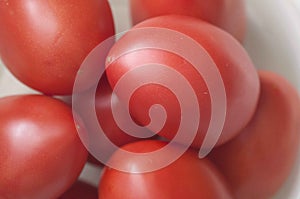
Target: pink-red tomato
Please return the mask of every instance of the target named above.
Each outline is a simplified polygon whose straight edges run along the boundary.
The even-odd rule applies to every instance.
[[[11,199],[48,199],[56,198],[68,189],[76,180],[86,162],[87,156],[87,151],[81,142],[77,134],[77,130],[73,118],[72,111],[69,106],[58,100],[42,95],[22,95],[6,97],[0,99],[0,172],[0,198]]]
[[[104,40],[114,34],[114,25],[111,11],[108,1],[104,0],[83,0],[69,1],[53,0],[49,1],[23,0],[11,0],[7,1],[0,1],[0,57],[9,70],[20,80],[27,85],[37,90],[47,94],[55,94],[59,95],[66,94],[71,94],[76,74],[82,62],[91,50]]]
[[[75,105],[73,103],[73,107],[80,116],[85,126],[89,133],[86,138],[85,143],[90,146],[90,150],[104,150],[97,147],[98,146],[105,146],[105,140],[100,139],[98,135],[93,135],[96,134],[104,133],[107,138],[117,147],[133,142],[139,139],[124,132],[117,124],[113,115],[112,107],[116,106],[120,103],[119,99],[115,95],[107,80],[106,75],[103,75],[100,80],[97,86],[96,93],[91,93],[91,89],[86,90],[82,92],[77,95]],[[92,163],[101,164],[97,159],[97,154],[92,153],[91,152],[89,159]],[[99,132],[97,128],[98,124],[100,126],[103,132]],[[96,121],[91,118],[96,115]],[[108,154],[105,159],[109,158]],[[105,161],[103,158],[101,161]],[[99,138],[99,140],[95,139]]]
[[[202,198],[209,199],[232,199],[231,194],[227,187],[222,175],[218,171],[211,162],[205,159],[199,159],[195,150],[189,150],[176,161],[164,168],[156,171],[145,173],[129,173],[123,172],[107,167],[104,170],[99,186],[99,199],[129,199],[136,198],[151,199],[155,198],[164,199],[180,199],[184,198],[193,199],[198,199]],[[126,145],[121,149],[137,153],[145,153],[160,149],[161,147],[165,146],[165,142],[150,140],[145,141],[140,141]],[[126,164],[128,168],[138,168],[142,166],[140,162],[123,158],[118,161],[121,164]],[[118,150],[114,155],[114,156],[118,156]],[[167,158],[162,156],[159,158]],[[119,156],[121,159],[123,156]]]
[[[174,14],[178,14],[191,16],[199,18],[209,22],[229,32],[240,41],[243,41],[245,35],[246,25],[246,13],[245,4],[244,0],[177,0],[142,0],[144,1],[136,0],[130,0],[130,5],[132,20],[133,24],[136,24],[148,18],[163,15]]]
[[[261,89],[261,94],[257,110],[251,122],[240,132],[239,136],[234,139],[230,142],[216,149],[211,153],[210,157],[217,165],[227,179],[234,191],[235,198],[240,199],[263,199],[270,198],[280,187],[287,178],[292,168],[299,151],[300,135],[300,114],[299,110],[300,106],[300,101],[296,90],[283,78],[271,72],[264,71],[260,71]]]
[[[99,123],[107,137],[117,146],[121,146],[137,140],[138,138],[131,136],[120,129],[117,124],[113,115],[112,108],[112,106],[116,106],[117,103],[120,103],[119,99],[115,96],[115,94],[109,84],[106,75],[104,75],[100,80],[97,90],[95,98],[95,108]]]
[[[200,112],[200,124],[197,135],[193,143],[193,147],[200,147],[206,134],[211,118],[211,103],[213,103],[207,86],[202,76],[188,60],[181,56],[174,53],[174,48],[169,51],[160,48],[158,44],[170,41],[168,45],[177,47],[177,50],[186,54],[197,56],[201,62],[201,56],[208,55],[216,65],[216,71],[218,71],[224,84],[226,95],[227,105],[225,125],[218,143],[221,144],[229,140],[237,134],[250,120],[255,110],[259,94],[259,81],[257,72],[245,50],[238,42],[227,33],[216,27],[210,24],[198,19],[186,16],[173,15],[171,16],[163,16],[152,18],[142,22],[136,26],[115,43],[108,56],[107,63],[107,76],[110,83],[114,89],[118,82],[130,72],[138,71],[123,83],[125,89],[120,92],[116,91],[117,96],[123,101],[126,95],[126,86],[137,85],[146,77],[150,79],[153,78],[154,83],[144,84],[135,90],[130,99],[130,111],[132,116],[136,119],[139,124],[144,125],[149,124],[149,108],[154,104],[160,104],[165,108],[167,115],[166,123],[159,133],[160,135],[169,139],[173,138],[177,131],[181,120],[181,111],[178,100],[175,96],[179,93],[173,93],[171,89],[163,85],[155,84],[155,81],[162,79],[167,81],[174,85],[181,86],[177,79],[170,75],[167,70],[163,69],[162,72],[157,72],[147,76],[148,72],[141,67],[147,66],[149,68],[156,64],[156,68],[164,65],[180,73],[192,87],[198,99],[198,104],[192,104],[190,95],[185,97],[191,107],[199,106]],[[201,52],[200,46],[197,52],[192,52],[188,45],[184,47],[181,45],[187,38],[193,40],[196,45],[202,46],[206,52]],[[189,128],[185,129],[187,135],[189,132]],[[179,35],[181,35],[180,39],[174,40]],[[153,48],[153,44],[159,47]],[[181,43],[176,45],[176,42]],[[149,44],[151,48],[147,47]]]
[[[60,195],[59,199],[98,199],[98,192],[97,188],[89,184],[82,181],[76,181],[78,182],[74,183],[72,187],[61,196]]]

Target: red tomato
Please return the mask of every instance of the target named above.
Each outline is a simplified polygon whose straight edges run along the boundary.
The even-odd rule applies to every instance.
[[[205,159],[199,159],[196,151],[189,150],[180,158],[165,168],[153,172],[140,174],[134,173],[126,173],[109,168],[105,168],[99,186],[99,199],[129,199],[136,198],[151,199],[155,198],[164,199],[183,199],[181,198],[196,199],[202,198],[209,199],[226,199],[232,198],[221,175],[211,162]],[[148,141],[140,141],[126,145],[121,149],[137,153],[144,153],[153,151],[162,147],[166,144],[160,141],[146,140]],[[122,156],[119,156],[118,162],[132,168],[138,168],[142,166],[139,162],[122,158]],[[117,151],[114,155],[115,156],[119,155]],[[163,159],[164,157],[159,157]]]
[[[97,188],[91,185],[81,181],[77,181],[70,189],[61,196],[60,195],[59,199],[98,199],[98,193]]]
[[[299,110],[300,106],[300,101],[296,90],[283,78],[273,73],[264,71],[260,71],[261,87],[261,94],[257,110],[252,120],[245,129],[241,131],[239,136],[230,142],[213,151],[210,157],[218,166],[229,182],[235,193],[235,198],[242,199],[263,199],[270,198],[280,187],[286,179],[292,168],[299,150],[300,132],[300,114]]]
[[[188,0],[190,1],[182,0],[142,0],[144,1],[136,0],[130,0],[130,5],[133,24],[136,24],[148,18],[162,15],[173,14],[178,14],[191,16],[196,17],[202,19],[222,28],[230,33],[240,41],[243,41],[245,35],[246,23],[246,13],[245,4],[244,0]]]
[[[221,144],[229,140],[237,134],[250,120],[255,110],[259,93],[259,79],[255,68],[243,47],[227,33],[201,20],[195,18],[184,16],[161,16],[147,20],[134,27],[131,31],[125,34],[119,41],[115,43],[108,56],[107,67],[107,76],[109,81],[113,88],[126,74],[133,71],[138,71],[129,77],[127,82],[122,83],[126,86],[135,85],[142,81],[146,78],[153,79],[154,83],[144,85],[135,90],[130,99],[130,108],[131,114],[141,125],[145,125],[149,123],[148,109],[154,104],[160,104],[165,108],[167,115],[166,123],[163,128],[159,133],[162,136],[170,139],[176,134],[181,118],[181,111],[178,100],[173,92],[165,86],[155,84],[155,81],[162,79],[171,82],[171,84],[181,86],[177,79],[172,76],[164,69],[158,72],[145,71],[142,67],[148,64],[157,64],[156,68],[164,65],[180,73],[188,82],[191,86],[198,100],[198,104],[192,103],[191,96],[184,96],[191,108],[199,106],[201,118],[198,133],[193,143],[193,147],[200,147],[207,131],[209,123],[211,119],[211,103],[213,103],[207,86],[202,76],[189,61],[183,57],[173,53],[174,49],[168,51],[160,48],[158,44],[170,41],[169,45],[186,54],[193,55],[201,62],[201,56],[208,56],[216,66],[216,71],[221,75],[220,79],[224,84],[227,103],[227,107],[225,125],[218,143]],[[192,39],[194,43],[198,46],[197,52],[192,50],[187,46],[181,46],[186,43],[187,38]],[[124,100],[127,88],[121,92],[115,91],[122,102]],[[200,49],[201,45],[206,50],[202,53]],[[174,40],[175,36],[181,35],[180,39]],[[153,44],[158,48],[146,47]],[[185,131],[189,133],[189,126]],[[191,118],[191,121],[195,121],[195,118]],[[152,65],[147,67],[151,69]]]
[[[25,0],[10,0],[8,1],[0,1],[0,56],[7,68],[20,80],[27,85],[46,94],[56,94],[58,95],[71,94],[74,82],[75,76],[82,62],[89,52],[101,42],[114,34],[114,27],[112,14],[107,0],[87,0],[67,1],[55,0],[47,1]]]
[[[97,161],[98,152],[102,153],[106,149],[101,147],[106,145],[99,135],[100,133],[104,133],[107,138],[116,146],[118,147],[137,140],[139,139],[124,132],[117,124],[114,118],[112,110],[112,106],[117,106],[120,102],[113,92],[107,80],[106,75],[103,75],[99,82],[96,92],[91,94],[91,89],[85,91],[77,95],[75,105],[73,103],[73,107],[80,116],[85,126],[89,133],[86,138],[85,143],[89,145],[91,154],[89,158],[92,163],[96,163],[102,165]],[[103,164],[111,154],[107,154],[105,158],[100,160]],[[103,132],[99,132],[96,125],[100,125]],[[93,118],[96,112],[97,122],[95,124]],[[94,99],[90,97],[94,95]]]
[[[138,138],[129,135],[120,129],[117,124],[115,120],[112,112],[111,103],[112,97],[113,97],[113,103],[112,105],[116,104],[120,102],[117,97],[114,97],[115,94],[109,84],[106,75],[104,75],[100,80],[97,90],[96,94],[95,105],[96,112],[98,119],[99,123],[102,127],[106,135],[115,145],[120,146],[124,145],[137,140]]]
[[[87,152],[85,148],[82,144],[77,134],[77,130],[74,123],[72,112],[69,106],[58,100],[46,96],[38,95],[21,95],[19,96],[13,96],[0,99],[0,171],[1,175],[0,182],[0,194],[1,198],[10,199],[27,199],[56,198],[68,189],[77,179],[87,159]]]

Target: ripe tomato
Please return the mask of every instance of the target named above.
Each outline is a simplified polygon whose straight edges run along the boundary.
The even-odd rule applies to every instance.
[[[59,199],[98,199],[98,193],[97,188],[93,186],[82,181],[76,181],[78,182],[74,183],[72,187],[61,196],[60,195]]]
[[[89,147],[90,155],[88,160],[91,160],[92,163],[100,164],[105,162],[109,157],[112,154],[107,152],[106,157],[101,159],[101,163],[98,163],[99,153],[104,154],[103,151],[106,151],[106,143],[99,134],[104,133],[107,138],[117,147],[121,146],[139,139],[126,133],[120,128],[116,122],[112,111],[112,107],[116,106],[120,103],[119,99],[115,95],[107,80],[106,75],[103,75],[100,80],[97,86],[96,93],[92,93],[91,89],[86,90],[75,96],[76,100],[75,105],[73,102],[73,108],[79,115],[89,133],[84,140],[85,144]],[[99,132],[97,126],[99,125],[103,132]],[[93,118],[96,113],[96,122]],[[126,122],[125,120],[120,122]]]
[[[169,139],[173,138],[177,131],[182,118],[178,99],[176,97],[181,93],[173,93],[172,89],[167,87],[176,85],[182,90],[178,78],[171,75],[162,65],[167,66],[170,70],[179,72],[186,82],[190,84],[198,100],[198,105],[192,102],[192,97],[188,95],[183,98],[188,101],[189,106],[193,109],[198,106],[200,110],[201,119],[197,135],[193,143],[193,147],[200,147],[206,134],[211,118],[211,103],[215,103],[216,99],[211,99],[207,84],[205,83],[204,78],[195,68],[199,66],[191,65],[190,60],[186,60],[185,55],[178,55],[174,53],[174,48],[179,52],[194,56],[197,60],[201,62],[203,57],[207,56],[215,66],[213,66],[219,75],[221,80],[224,84],[226,95],[223,100],[227,100],[227,107],[225,125],[218,143],[221,144],[229,140],[237,134],[250,120],[255,110],[259,93],[259,82],[257,72],[246,52],[241,45],[232,38],[229,34],[210,24],[198,19],[186,16],[174,15],[170,16],[162,16],[146,20],[136,26],[115,43],[108,56],[107,67],[107,78],[114,89],[116,84],[128,74],[132,74],[123,84],[125,89],[116,93],[122,102],[126,96],[126,90],[132,85],[137,85],[146,78],[154,80],[148,84],[144,84],[134,91],[129,102],[131,115],[137,120],[139,124],[144,125],[149,124],[149,118],[148,109],[154,104],[160,104],[165,108],[167,115],[166,123],[159,133],[160,135]],[[155,82],[161,80],[171,82],[168,86],[160,85]],[[161,48],[159,44],[167,42],[169,46],[171,46],[170,50]],[[196,51],[192,45],[190,47],[184,44],[189,43],[191,39],[197,47]],[[185,130],[187,135],[190,131],[189,126]],[[190,118],[191,121],[197,122],[195,118]],[[206,62],[202,67],[206,67]],[[157,68],[163,68],[158,71]]]
[[[7,97],[0,99],[0,173],[0,194],[1,198],[10,199],[27,199],[56,198],[68,189],[76,180],[86,162],[87,156],[87,151],[79,139],[73,118],[72,111],[69,106],[58,100],[46,96],[38,95],[22,95]]]
[[[96,93],[95,104],[96,113],[98,118],[99,123],[102,127],[104,132],[106,135],[115,145],[120,146],[124,145],[137,140],[138,138],[131,136],[120,129],[117,124],[112,113],[111,100],[113,100],[113,102],[112,106],[120,102],[113,92],[113,91],[108,82],[106,75],[104,75],[100,80]]]
[[[273,73],[264,71],[260,71],[261,87],[261,94],[257,110],[252,120],[245,129],[244,128],[238,136],[230,142],[216,149],[211,153],[210,157],[217,165],[226,177],[234,191],[235,197],[239,199],[264,199],[269,198],[275,193],[285,180],[289,174],[294,163],[299,150],[300,132],[300,114],[299,110],[300,106],[300,101],[296,90],[283,78]]]
[[[190,1],[182,0],[142,0],[144,1],[136,0],[130,0],[130,4],[132,19],[133,24],[136,24],[148,18],[162,15],[173,14],[178,14],[191,16],[199,18],[209,22],[227,31],[237,38],[239,41],[243,41],[245,35],[246,23],[246,13],[245,4],[244,0],[188,0]]]
[[[55,0],[47,1],[25,0],[10,0],[8,1],[0,1],[0,55],[2,60],[9,70],[20,80],[27,85],[46,94],[56,94],[58,95],[71,94],[74,82],[75,76],[83,60],[92,49],[102,41],[114,34],[114,27],[112,14],[107,0],[89,0],[65,1]]]
[[[180,199],[184,198],[195,199],[203,198],[208,199],[221,199],[232,198],[221,175],[211,162],[205,159],[199,159],[197,155],[197,151],[189,150],[182,157],[163,169],[148,173],[139,174],[135,173],[128,173],[115,170],[107,167],[104,171],[99,186],[99,199],[129,199],[136,198],[151,199],[155,198],[164,199]],[[164,146],[166,144],[160,141],[148,140],[146,141],[141,141],[125,145],[122,149],[132,152],[139,153],[147,153],[158,149]],[[119,156],[118,162],[125,165],[129,168],[138,168],[142,166],[140,162],[123,158]],[[114,155],[114,156],[118,156],[118,151]],[[164,157],[159,157],[163,159]]]

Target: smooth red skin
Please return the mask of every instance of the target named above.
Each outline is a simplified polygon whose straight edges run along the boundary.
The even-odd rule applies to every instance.
[[[97,148],[97,146],[104,146],[106,145],[103,140],[95,140],[94,136],[90,136],[94,133],[99,133],[96,128],[99,128],[95,125],[99,125],[109,140],[118,147],[138,140],[139,138],[134,137],[126,133],[119,128],[113,116],[111,104],[111,100],[113,95],[115,95],[107,80],[105,73],[101,78],[96,89],[96,93],[90,93],[95,91],[90,89],[78,94],[81,97],[77,97],[76,106],[73,107],[80,116],[83,122],[85,127],[89,133],[83,138],[85,144],[89,146],[92,150],[102,153],[100,148]],[[105,162],[100,162],[96,159],[98,154],[91,153],[89,159],[91,163],[95,163],[99,165],[103,164]],[[120,101],[116,96],[113,101],[113,106],[116,106]],[[98,124],[93,123],[93,118],[96,111],[97,118]],[[94,102],[94,110],[89,110],[86,108],[90,106]],[[106,161],[110,155],[108,151],[105,158],[100,161]],[[96,97],[94,99],[90,97],[91,95]]]
[[[239,136],[234,139],[230,142],[214,150],[209,157],[214,161],[227,179],[234,191],[235,198],[240,199],[262,199],[271,198],[284,182],[290,173],[299,151],[300,131],[300,114],[299,110],[300,106],[300,101],[296,90],[283,78],[271,72],[260,71],[261,89],[261,94],[257,110],[251,122],[240,132]]]
[[[74,183],[72,187],[61,196],[60,195],[59,199],[98,199],[98,193],[97,188],[93,186],[82,181],[78,181]]]
[[[246,31],[246,9],[244,0],[188,0],[190,1],[182,0],[142,0],[144,1],[136,0],[130,0],[130,6],[132,19],[132,23],[136,24],[146,19],[153,17],[162,15],[175,14],[185,15],[194,17],[202,19],[219,27],[227,31],[240,41],[242,42],[244,39]]]
[[[99,199],[129,199],[136,198],[151,199],[155,198],[164,199],[180,199],[184,198],[195,199],[203,198],[208,199],[231,199],[232,197],[227,188],[222,175],[218,171],[211,162],[205,159],[199,159],[196,151],[189,150],[181,157],[170,165],[160,170],[143,174],[137,174],[121,172],[107,167],[104,170],[99,186]],[[145,141],[141,141],[126,145],[122,149],[138,153],[144,153],[159,149],[165,145],[165,142],[150,140]],[[119,156],[119,164],[127,164],[128,167],[137,168],[141,167],[139,163],[131,160],[122,158],[122,156]],[[118,152],[115,152],[113,159],[118,156]]]
[[[147,42],[153,42],[151,35],[143,34],[133,31],[136,29],[150,27],[166,28],[183,33],[195,40],[204,47],[216,64],[219,70],[223,80],[226,92],[227,102],[227,108],[225,124],[217,146],[233,138],[250,120],[255,110],[259,94],[259,81],[256,69],[243,47],[233,38],[227,33],[207,23],[192,17],[172,15],[174,16],[163,16],[150,19],[143,22],[138,25],[115,43],[108,56],[114,61],[107,64],[107,77],[113,88],[119,80],[125,73],[138,67],[139,65],[147,63],[157,63],[169,66],[175,69],[182,74],[188,80],[195,91],[198,98],[201,120],[197,135],[192,145],[193,147],[200,148],[207,130],[211,116],[211,99],[207,87],[202,78],[193,67],[193,66],[182,58],[169,52],[164,51],[157,49],[145,49],[131,52],[126,54],[115,60],[116,55],[116,51],[123,48],[129,51],[138,46],[147,46]],[[176,133],[180,122],[181,114],[179,105],[176,97],[165,88],[159,85],[151,84],[138,89],[130,99],[130,110],[132,115],[141,125],[145,125],[149,123],[148,111],[150,106],[154,104],[160,104],[164,106],[168,115],[167,121],[163,129],[158,133],[162,136],[171,139]],[[166,78],[167,74],[157,74],[157,77]],[[131,80],[136,81],[139,77],[137,76]],[[120,98],[122,100],[120,93],[116,93]],[[178,80],[171,80],[175,82]]]
[[[105,74],[100,80],[96,93],[95,100],[95,108],[98,119],[98,121],[102,129],[111,142],[112,142],[117,146],[122,146],[131,142],[137,141],[139,139],[125,133],[125,132],[120,129],[116,123],[112,113],[111,104],[111,99],[112,95],[115,95],[112,90],[107,80],[107,78]],[[102,163],[95,157],[91,154],[89,154],[88,159],[89,162],[96,165],[103,166],[103,163]],[[119,103],[119,101],[115,99],[114,103]],[[101,145],[101,141],[99,141],[100,146]]]
[[[131,142],[137,141],[139,139],[137,138],[129,135],[119,128],[115,120],[112,112],[111,103],[112,95],[116,95],[115,94],[109,84],[106,75],[104,75],[100,80],[97,90],[96,94],[95,103],[95,108],[99,123],[101,126],[107,137],[117,146],[122,146]],[[117,99],[119,98],[114,98],[113,105],[114,103],[116,104],[121,102]]]
[[[25,0],[0,1],[0,55],[2,60],[8,69],[20,80],[27,85],[37,90],[50,95],[64,95],[72,93],[75,76],[82,62],[91,50],[107,38],[114,35],[114,25],[112,15],[108,1],[104,0],[77,0],[76,2],[68,0],[66,1],[55,0],[47,1]]]
[[[0,194],[1,198],[10,199],[36,199],[47,198],[51,199],[56,198],[68,189],[76,180],[86,162],[87,156],[87,151],[79,139],[73,118],[72,111],[69,106],[58,100],[53,99],[49,97],[40,95],[21,95],[19,96],[13,96],[0,99],[0,163],[0,171],[1,175],[0,180]]]

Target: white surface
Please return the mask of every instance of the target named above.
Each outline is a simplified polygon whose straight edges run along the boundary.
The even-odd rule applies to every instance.
[[[291,81],[300,91],[300,40],[300,0],[247,0],[248,18],[248,31],[245,46],[255,64],[258,68],[269,69],[277,72],[281,74]],[[6,70],[0,65],[0,97],[17,93],[31,93],[33,91],[20,83]],[[289,179],[274,199],[300,199],[300,157]],[[117,32],[121,32],[127,30],[131,23],[128,17],[129,10],[126,6],[127,0],[110,0],[116,22]],[[82,173],[81,178],[95,185],[98,183],[101,170],[90,165],[87,165]]]

